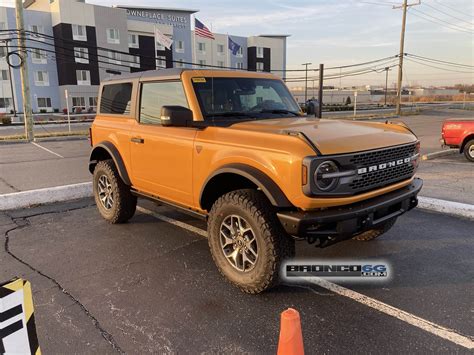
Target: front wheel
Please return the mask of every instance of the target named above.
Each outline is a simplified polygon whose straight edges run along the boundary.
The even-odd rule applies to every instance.
[[[467,159],[472,162],[474,162],[474,139],[469,141],[468,141],[464,147],[464,154],[466,158]]]
[[[295,253],[295,242],[285,232],[276,216],[275,210],[262,192],[254,190],[237,190],[221,196],[214,204],[209,214],[208,224],[209,244],[212,256],[220,272],[233,284],[246,293],[257,294],[277,284],[281,262],[286,258],[293,257]]]
[[[98,209],[103,218],[113,224],[125,222],[133,216],[135,212],[137,203],[137,197],[132,194],[129,187],[122,180],[112,160],[105,160],[97,163],[94,170],[93,181],[93,189],[95,201]]]

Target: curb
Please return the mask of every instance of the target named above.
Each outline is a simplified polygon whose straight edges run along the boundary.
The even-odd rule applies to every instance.
[[[422,155],[422,159],[423,161],[427,160],[431,160],[436,158],[446,156],[453,155],[460,151],[457,149],[447,149],[445,150],[437,151],[435,152]]]
[[[93,195],[91,182],[85,182],[76,184],[45,188],[41,189],[18,192],[0,195],[0,211],[27,208],[36,205],[46,204],[71,200],[89,197]],[[418,196],[419,201],[418,206],[421,209],[443,213],[459,217],[469,218],[474,220],[474,205],[455,202],[428,197]]]
[[[68,185],[18,192],[0,195],[0,211],[7,210],[26,208],[36,205],[51,203],[88,197],[92,196],[92,183],[90,182]]]
[[[438,212],[455,216],[466,217],[464,218],[474,219],[474,205],[467,204],[438,199],[434,198],[418,196],[419,202],[418,207],[422,209]]]

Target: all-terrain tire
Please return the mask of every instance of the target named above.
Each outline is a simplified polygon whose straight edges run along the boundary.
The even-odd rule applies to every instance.
[[[121,178],[113,161],[114,160],[104,160],[97,163],[94,170],[93,179],[93,189],[95,201],[98,209],[102,217],[112,224],[123,223],[132,218],[136,210],[137,201],[137,197],[132,194],[129,186],[124,183]],[[113,203],[110,205],[105,205],[102,200],[100,190],[104,191],[104,181],[107,181],[105,190],[112,196]],[[99,180],[101,184],[99,186]]]
[[[377,238],[390,230],[396,222],[397,218],[396,217],[389,220],[376,229],[372,229],[364,232],[353,237],[352,239],[360,241],[370,241]]]
[[[466,158],[468,160],[472,162],[474,162],[474,139],[470,140],[465,144],[463,151]]]
[[[278,278],[282,261],[295,255],[295,242],[284,230],[276,215],[276,210],[261,191],[245,189],[231,192],[220,197],[213,205],[209,214],[208,223],[208,241],[212,256],[221,274],[231,283],[246,293],[255,294],[260,293],[278,284]],[[254,262],[253,268],[247,271],[241,271],[234,267],[225,255],[221,242],[221,225],[231,216],[241,216],[252,230],[258,247],[258,256]]]

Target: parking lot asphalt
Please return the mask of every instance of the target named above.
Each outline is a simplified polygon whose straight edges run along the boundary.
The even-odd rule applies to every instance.
[[[181,352],[185,353],[216,352],[244,352],[275,353],[278,339],[279,313],[288,307],[295,307],[301,313],[305,350],[310,353],[470,353],[467,348],[368,306],[315,285],[283,285],[257,296],[243,294],[224,280],[217,271],[212,261],[205,238],[176,222],[205,230],[205,222],[145,201],[140,201],[140,210],[128,224],[110,226],[99,215],[89,198],[77,201],[9,212],[0,215],[0,231],[5,243],[0,253],[0,281],[19,275],[32,282],[40,344],[44,353]],[[473,271],[474,266],[473,221],[415,210],[401,217],[392,230],[379,239],[371,242],[347,241],[325,249],[318,249],[303,242],[297,243],[297,257],[318,260],[343,258],[384,260],[390,263],[394,274],[390,282],[382,284],[341,284],[345,287],[456,332],[471,340],[474,334]]]

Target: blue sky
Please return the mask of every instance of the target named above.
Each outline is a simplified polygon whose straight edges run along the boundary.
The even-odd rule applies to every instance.
[[[199,0],[177,0],[170,2],[151,0],[140,0],[138,5],[148,6],[180,7],[199,9],[198,18],[210,27],[211,23],[214,32],[227,33],[245,36],[259,34],[292,34],[288,41],[288,68],[300,68],[303,62],[323,63],[327,66],[336,66],[362,62],[398,54],[402,12],[391,7],[402,1],[390,0],[257,0],[221,0],[217,1]],[[422,4],[414,7],[408,11],[405,52],[438,59],[474,65],[474,13],[472,0],[422,0]],[[474,83],[474,74],[444,71],[424,66],[407,61],[404,82],[428,85],[449,85],[460,82],[465,83]],[[384,82],[386,76],[382,73],[342,79],[342,85],[375,84]],[[137,5],[137,0],[86,0],[87,2],[109,6],[116,4],[124,5],[131,4]],[[396,69],[390,72],[389,86],[396,78]],[[418,0],[408,0],[412,3]]]

